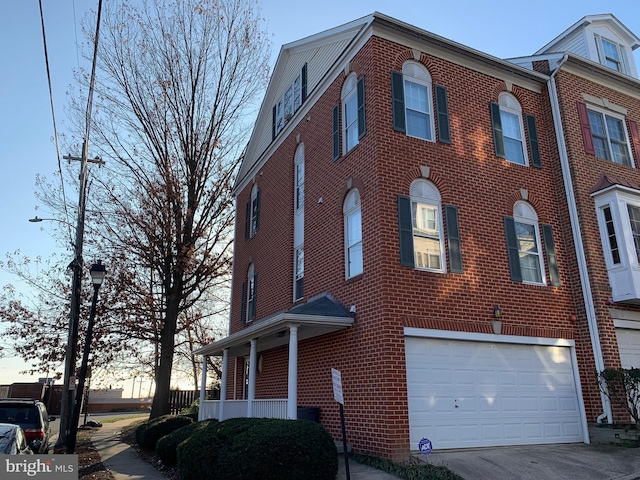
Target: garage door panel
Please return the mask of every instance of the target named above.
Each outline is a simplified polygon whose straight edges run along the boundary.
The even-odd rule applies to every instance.
[[[623,368],[640,368],[640,330],[620,328],[616,328],[616,334],[620,357]]]
[[[583,440],[579,406],[575,389],[570,355],[567,347],[552,347],[407,337],[405,341],[406,351],[409,406],[410,440],[413,449],[424,436],[431,440],[435,449],[540,443],[579,442]],[[429,358],[429,352],[439,352],[439,358]]]

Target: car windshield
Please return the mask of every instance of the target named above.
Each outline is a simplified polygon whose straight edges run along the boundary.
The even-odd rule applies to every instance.
[[[12,447],[14,441],[15,435],[15,431],[11,429],[6,429],[0,432],[0,453],[9,454],[14,453]]]

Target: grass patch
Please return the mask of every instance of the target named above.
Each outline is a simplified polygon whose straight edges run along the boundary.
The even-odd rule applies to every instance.
[[[363,464],[371,466],[377,469],[391,474],[399,478],[406,480],[464,480],[462,477],[443,466],[437,466],[425,463],[417,459],[404,463],[394,463],[388,460],[366,455],[356,454],[349,457],[357,462]]]

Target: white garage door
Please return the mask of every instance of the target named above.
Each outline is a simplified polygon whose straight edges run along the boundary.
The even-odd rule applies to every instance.
[[[640,368],[640,330],[620,328],[616,328],[616,333],[620,357],[623,368]]]
[[[405,337],[410,436],[411,449],[416,450],[422,437],[431,440],[434,449],[530,444],[582,442],[583,438],[580,410],[574,380],[569,347],[510,344],[458,340]]]

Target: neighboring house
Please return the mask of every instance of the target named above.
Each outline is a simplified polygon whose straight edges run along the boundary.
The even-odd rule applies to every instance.
[[[606,300],[594,305],[596,315],[584,310],[590,299],[614,298],[606,275],[618,273],[618,263],[604,264],[595,202],[611,199],[612,218],[619,222],[623,199],[640,179],[631,168],[588,157],[594,165],[583,166],[587,128],[572,97],[606,99],[624,108],[629,138],[633,137],[631,121],[640,121],[631,93],[623,106],[620,90],[638,88],[637,80],[580,58],[555,52],[557,45],[595,26],[600,38],[618,42],[620,67],[636,72],[630,50],[638,40],[611,16],[598,16],[598,22],[581,22],[543,49],[535,59],[500,60],[376,12],[346,25],[283,46],[236,182],[237,214],[229,336],[195,351],[199,356],[223,356],[221,401],[202,401],[200,417],[267,416],[297,419],[299,407],[320,407],[320,422],[341,441],[339,409],[333,395],[331,368],[341,371],[348,440],[356,451],[400,460],[416,449],[422,437],[430,439],[435,449],[589,441],[588,426],[609,408],[595,381],[595,367],[619,365],[614,325]],[[628,254],[633,247],[632,226],[625,226],[629,236],[617,238],[621,260],[632,278],[638,265]],[[619,307],[621,328],[633,323],[633,307]],[[623,186],[610,176],[594,182],[611,165],[611,174],[629,173]],[[618,82],[606,95],[590,84]],[[629,158],[634,166],[637,156],[629,139]],[[585,97],[570,86],[583,81]],[[615,25],[615,38],[604,31],[606,25]],[[593,292],[581,295],[589,280],[590,273]],[[607,118],[604,99],[596,111]],[[556,58],[565,60],[555,74]],[[571,173],[580,177],[571,187]],[[592,145],[600,139],[592,130]]]
[[[575,249],[579,271],[575,276],[579,329],[593,341],[583,341],[579,350],[579,363],[583,379],[604,368],[640,367],[640,172],[640,138],[638,128],[640,121],[640,83],[632,51],[640,47],[640,38],[631,32],[612,14],[586,16],[529,58],[511,59],[520,65],[550,73],[552,77],[549,82],[552,113],[555,119],[559,153],[565,181],[565,190],[575,241]],[[603,415],[612,421],[611,407],[592,382],[583,382],[583,394],[588,411],[602,406]]]

